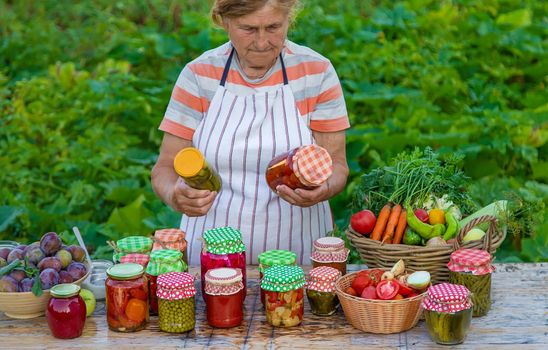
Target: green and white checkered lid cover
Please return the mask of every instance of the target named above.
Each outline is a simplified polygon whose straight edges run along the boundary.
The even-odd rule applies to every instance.
[[[296,260],[296,253],[286,250],[270,250],[262,253],[258,255],[259,269],[262,273],[266,268],[278,265],[291,265],[295,264]]]
[[[205,242],[205,247],[206,251],[215,254],[228,254],[246,251],[246,247],[242,241],[242,236],[240,231],[231,227],[221,227],[219,228],[215,228],[208,230],[203,233],[203,237]]]
[[[182,254],[179,250],[165,249],[153,251],[150,255],[150,260],[147,266],[146,272],[150,275],[157,276],[170,272],[182,272],[187,270],[187,265],[182,259]]]
[[[265,269],[263,278],[261,284],[261,288],[268,291],[285,292],[301,288],[305,285],[305,279],[304,272],[301,267],[292,265],[286,266],[278,265]]]
[[[120,253],[146,253],[151,251],[153,243],[153,241],[151,238],[143,236],[130,236],[119,240],[115,243]]]

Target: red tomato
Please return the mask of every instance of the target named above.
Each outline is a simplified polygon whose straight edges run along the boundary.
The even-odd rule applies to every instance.
[[[419,294],[415,292],[412,292],[405,297],[407,298],[411,298],[419,295]]]
[[[364,235],[370,234],[373,230],[376,223],[376,218],[374,214],[369,210],[363,210],[356,213],[351,216],[350,223],[351,226],[355,231]]]
[[[429,219],[428,212],[427,212],[423,209],[418,209],[414,210],[414,213],[417,218],[424,223],[428,223]]]
[[[356,292],[359,296],[361,294],[364,288],[368,286],[371,282],[369,278],[364,275],[362,275],[358,274],[354,279],[351,285],[351,286]]]
[[[396,281],[392,280],[386,280],[379,282],[376,288],[376,292],[379,299],[388,300],[393,299],[398,293],[399,289],[399,285]]]
[[[403,297],[402,295],[398,293],[392,300],[400,300],[404,299],[404,295]]]
[[[400,294],[405,297],[414,292],[413,291],[413,290],[405,284],[399,281],[397,281],[399,285],[399,294]]]
[[[373,269],[369,270],[369,275],[371,280],[371,284],[376,287],[381,280],[382,276],[385,271],[381,269]]]
[[[378,299],[375,287],[371,285],[365,288],[364,289],[361,294],[361,297],[365,299]]]
[[[351,287],[348,287],[345,291],[345,293],[349,294],[353,296],[358,296],[357,292]]]

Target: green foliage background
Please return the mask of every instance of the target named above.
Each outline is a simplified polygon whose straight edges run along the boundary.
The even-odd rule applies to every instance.
[[[208,15],[209,3],[199,0],[71,1],[67,0],[19,1],[0,0],[0,238],[30,243],[49,231],[61,232],[71,241],[70,227],[78,225],[95,256],[109,256],[104,240],[135,234],[149,234],[159,227],[177,227],[179,216],[154,197],[149,179],[162,136],[158,129],[174,83],[183,65],[205,51],[226,41],[224,31],[213,27]],[[351,196],[361,174],[384,164],[399,152],[417,146],[432,146],[438,153],[459,152],[464,155],[463,168],[472,181],[469,190],[480,207],[498,198],[512,198],[516,220],[509,229],[509,237],[497,254],[501,261],[548,261],[548,226],[547,221],[548,181],[547,3],[527,0],[428,1],[351,0],[345,1],[305,0],[289,39],[310,47],[328,57],[335,66],[342,83],[353,128],[348,133],[347,152],[351,173],[346,190],[331,201],[339,228],[344,228],[349,220]]]

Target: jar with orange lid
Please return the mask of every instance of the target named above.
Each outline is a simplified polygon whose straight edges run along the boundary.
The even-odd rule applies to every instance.
[[[187,255],[187,242],[185,238],[186,235],[185,232],[179,229],[161,229],[155,231],[153,238],[154,243],[152,247],[152,251],[164,249],[171,249],[180,251],[183,255],[183,261],[188,264]]]
[[[147,324],[149,319],[148,292],[148,284],[147,279],[144,275],[144,269],[142,265],[133,263],[120,263],[109,268],[106,273],[108,277],[105,283],[106,287],[106,307],[107,321],[109,329],[120,332],[132,332],[144,329]]]
[[[272,191],[276,192],[276,187],[283,184],[293,189],[301,188],[304,189],[312,189],[317,187],[324,183],[331,175],[333,170],[333,165],[332,160],[327,150],[315,144],[311,144],[295,148],[275,157],[269,162],[266,172],[266,180]]]
[[[337,237],[323,237],[314,241],[313,246],[313,251],[311,257],[313,267],[326,266],[332,267],[340,271],[342,276],[346,274],[346,266],[349,253],[349,249],[345,248],[344,241]]]
[[[182,177],[189,186],[196,189],[214,191],[218,192],[221,188],[221,181],[219,176],[207,162],[201,152],[197,149],[193,147],[187,147],[178,152],[174,159],[174,168],[177,174]]]
[[[335,313],[339,304],[339,301],[336,292],[335,281],[341,276],[341,272],[333,267],[325,266],[320,266],[310,270],[309,278],[306,284],[306,292],[312,313],[319,316],[329,316]]]
[[[235,327],[241,324],[243,320],[243,296],[244,290],[242,280],[242,273],[240,269],[234,268],[217,268],[206,271],[205,279],[205,289],[204,287],[205,296],[207,319],[209,325],[219,328],[226,328]]]

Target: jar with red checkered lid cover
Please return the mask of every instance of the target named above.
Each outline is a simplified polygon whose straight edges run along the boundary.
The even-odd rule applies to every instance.
[[[448,283],[442,283],[429,287],[427,294],[423,300],[422,305],[424,309],[424,315],[428,331],[432,339],[438,344],[451,345],[463,343],[469,329],[472,317],[472,303],[470,297],[470,292],[465,286]]]
[[[227,328],[239,326],[243,319],[243,294],[244,290],[242,280],[242,273],[240,269],[234,268],[217,268],[206,271],[205,280],[205,289],[204,287],[205,296],[207,319],[209,325],[219,328]]]
[[[339,301],[335,291],[335,281],[341,276],[341,272],[334,268],[327,266],[319,266],[311,270],[306,285],[305,284],[307,297],[313,314],[321,316],[329,316],[335,313],[339,304]]]
[[[195,298],[196,290],[194,284],[194,276],[185,272],[170,272],[158,276],[156,295],[158,299],[158,320],[159,326],[162,331],[173,333],[182,333],[194,329],[195,325]]]
[[[327,180],[331,175],[333,171],[333,165],[332,160],[327,150],[315,144],[311,144],[295,148],[273,158],[268,164],[266,174],[266,180],[272,191],[276,192],[276,187],[283,184],[293,189],[301,188],[306,189],[311,189],[319,186]]]
[[[342,239],[337,237],[321,237],[314,241],[313,246],[313,251],[310,258],[314,268],[320,266],[329,266],[338,269],[342,275],[346,275],[346,266],[349,253],[349,249],[346,248]]]
[[[185,238],[185,232],[179,229],[171,228],[173,229],[164,229],[156,230],[154,235],[152,238],[154,242],[152,250],[153,251],[164,249],[171,249],[180,251],[183,255],[183,261],[188,264],[187,255],[187,242]]]

